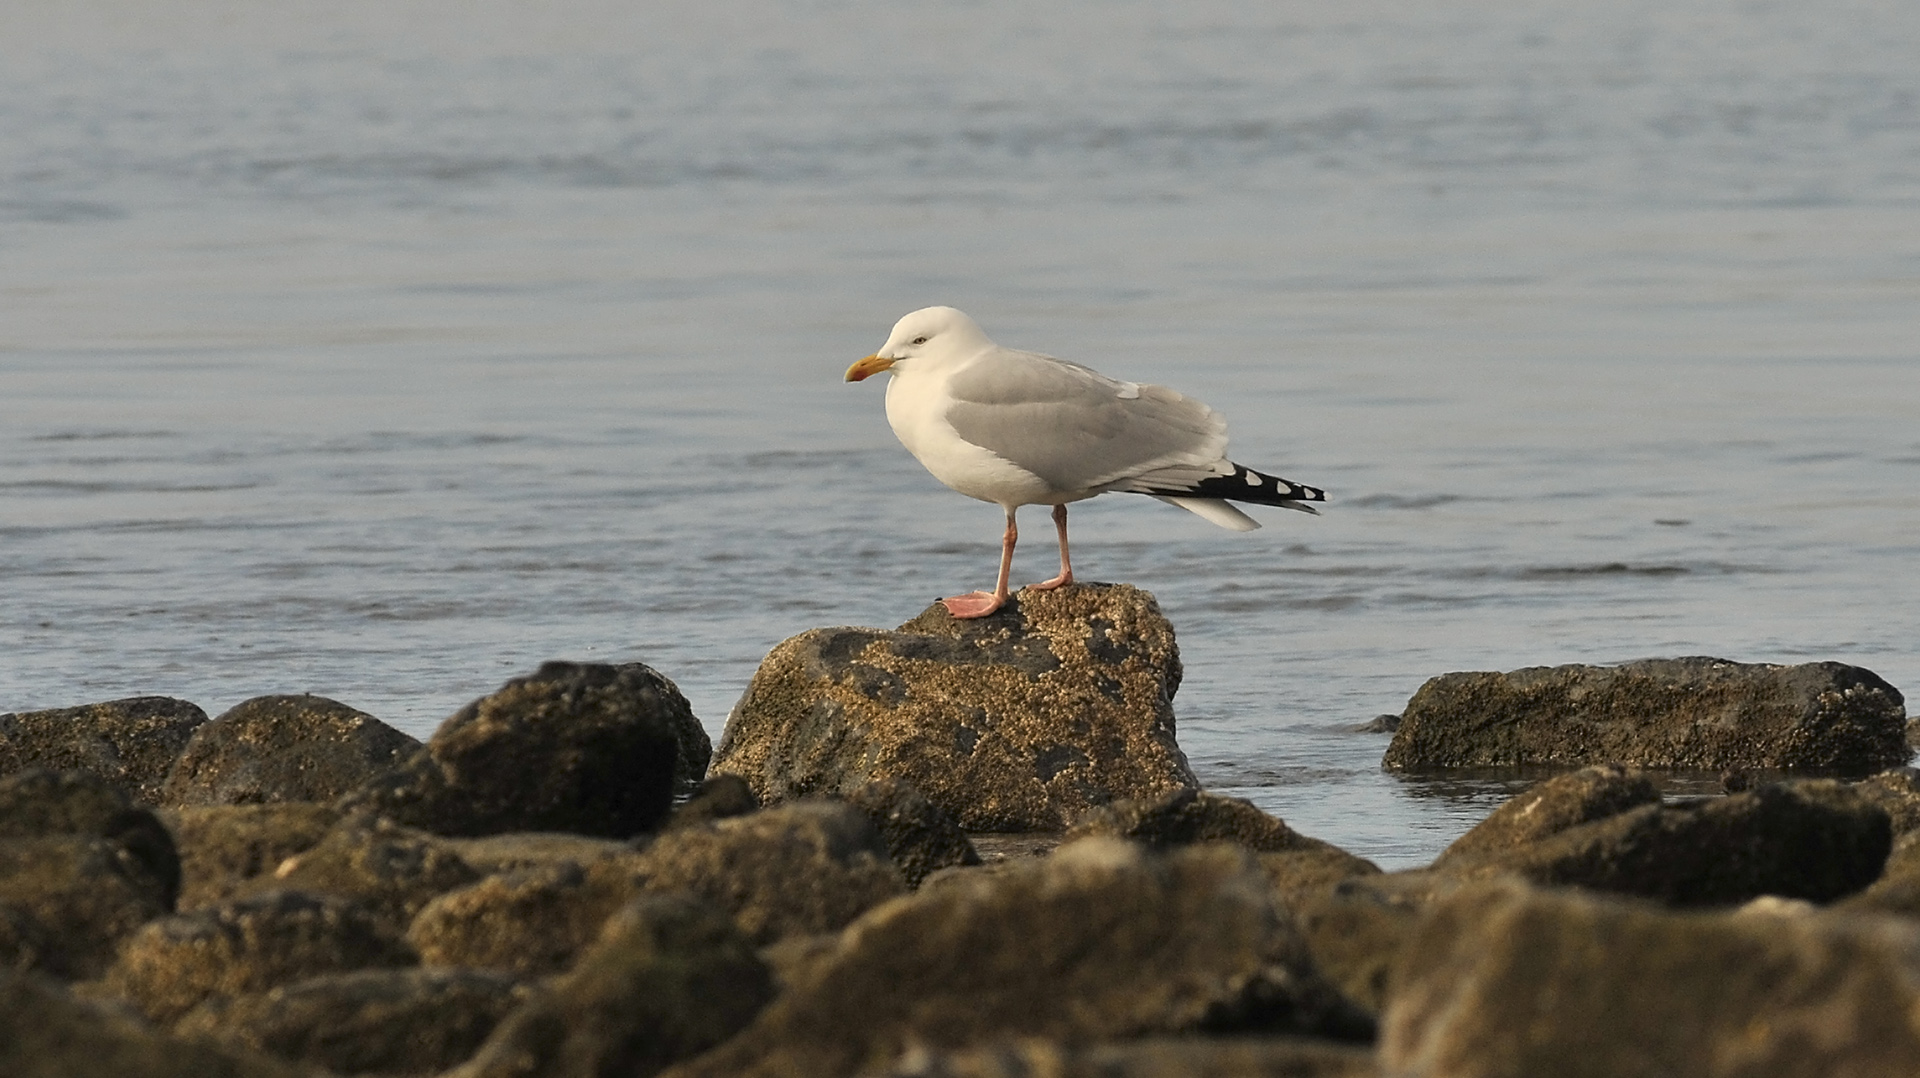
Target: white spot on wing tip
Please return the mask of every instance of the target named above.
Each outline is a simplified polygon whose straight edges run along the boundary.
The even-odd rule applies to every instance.
[[[1140,388],[1139,384],[1130,382],[1122,382],[1117,394],[1119,399],[1138,399],[1140,395]]]
[[[1245,474],[1245,478],[1248,485],[1254,487],[1258,487],[1261,483],[1261,477],[1256,473],[1248,469]]]

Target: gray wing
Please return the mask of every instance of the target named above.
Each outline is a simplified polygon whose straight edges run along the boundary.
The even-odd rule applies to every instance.
[[[950,379],[948,390],[953,399],[946,416],[960,437],[1028,470],[1062,492],[1108,489],[1152,489],[1156,478],[1176,482],[1176,477],[1218,474],[1227,443],[1224,421],[1206,405],[1164,387],[1120,382],[1082,366],[1035,353],[997,349],[968,364]]]

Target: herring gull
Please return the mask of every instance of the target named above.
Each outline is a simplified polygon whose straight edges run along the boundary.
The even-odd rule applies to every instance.
[[[1032,586],[1045,591],[1073,582],[1066,527],[1066,504],[1112,491],[1145,494],[1194,513],[1221,527],[1243,532],[1261,526],[1229,501],[1268,505],[1317,513],[1307,502],[1325,501],[1324,491],[1250,469],[1226,458],[1226,422],[1207,405],[1160,386],[1114,380],[1077,363],[996,345],[965,313],[950,307],[929,307],[902,317],[881,350],[852,364],[844,377],[851,383],[887,370],[886,411],[890,425],[903,445],[941,482],[964,495],[1003,506],[1006,522],[996,588],[940,600],[956,618],[986,617],[1006,604],[1018,506],[1052,504],[1060,551],[1060,575]]]

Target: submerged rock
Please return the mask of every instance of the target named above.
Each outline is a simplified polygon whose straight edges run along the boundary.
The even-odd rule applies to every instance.
[[[1508,885],[1466,888],[1438,901],[1421,923],[1394,970],[1392,996],[1382,1026],[1380,1056],[1385,1072],[1436,1078],[1530,1078],[1552,1074],[1611,1078],[1875,1075],[1920,1074],[1920,926],[1889,918],[1670,913],[1622,901]]]
[[[1383,762],[1393,768],[1619,763],[1634,767],[1700,770],[1814,768],[1861,774],[1902,764],[1909,758],[1904,700],[1899,691],[1870,671],[1832,661],[1795,665],[1747,664],[1697,657],[1637,661],[1610,668],[1580,665],[1528,668],[1505,673],[1452,673],[1427,681],[1410,701]]]
[[[1149,797],[1197,784],[1174,737],[1173,697],[1182,673],[1173,631],[1150,595],[1125,585],[1077,585],[1050,592],[1026,591],[992,617],[955,620],[938,603],[896,631],[849,628],[817,629],[783,641],[765,659],[730,717],[712,771],[741,775],[764,804],[817,795],[848,797],[875,780],[898,779],[910,784],[969,831],[1060,831],[1089,808],[1123,798]]]
[[[379,969],[315,977],[261,993],[208,1000],[177,1023],[176,1032],[352,1075],[429,1076],[467,1060],[506,1015],[526,1001],[531,990],[509,975],[470,970]]]
[[[0,715],[0,776],[31,768],[85,772],[106,781],[131,798],[146,804],[159,804],[165,779],[196,730],[208,720],[203,710],[189,702],[165,697],[141,696],[76,707]]]
[[[752,1078],[777,1075],[850,1076],[893,1065],[910,1046],[944,1052],[1025,1035],[1073,1043],[1210,1029],[1367,1033],[1333,990],[1315,975],[1302,938],[1268,893],[1265,878],[1245,852],[1215,844],[1157,855],[1133,843],[1093,837],[1062,847],[1054,856],[942,877],[940,883],[876,908],[844,931],[831,952],[798,963],[794,981],[738,1038],[671,1071],[678,1078]]]
[[[395,770],[374,779],[341,802],[342,809],[373,811],[405,824],[443,835],[475,836],[514,831],[557,831],[620,838],[655,829],[667,817],[676,789],[691,789],[705,760],[699,749],[706,739],[674,684],[642,663],[612,665],[550,662],[528,677],[514,679],[494,693],[473,702],[445,721],[420,753]],[[692,756],[681,765],[682,749]]]
[[[418,741],[365,713],[328,698],[310,695],[271,695],[247,700],[197,729],[171,771],[161,792],[161,803],[170,806],[273,803],[299,801],[332,801],[398,762],[418,747]]]

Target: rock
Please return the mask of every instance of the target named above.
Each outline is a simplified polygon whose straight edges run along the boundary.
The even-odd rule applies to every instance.
[[[239,894],[257,894],[280,890],[302,891],[350,898],[402,928],[435,897],[474,882],[479,876],[446,841],[381,819],[354,818],[343,819],[312,847],[286,858],[271,872],[239,887]]]
[[[986,1048],[947,1053],[912,1051],[891,1069],[874,1073],[890,1078],[1110,1078],[1381,1078],[1372,1050],[1314,1039],[1291,1037],[1239,1038],[1160,1038],[1124,1043],[1073,1047],[1039,1039],[1024,1039]]]
[[[909,888],[917,888],[926,877],[943,868],[982,864],[969,838],[952,817],[926,799],[915,788],[899,780],[881,780],[856,790],[847,801],[871,820]]]
[[[31,768],[85,772],[108,782],[130,798],[148,804],[158,804],[166,777],[196,729],[208,720],[203,710],[188,702],[164,697],[143,696],[69,708],[0,715],[0,776]]]
[[[1378,876],[1382,871],[1373,863],[1326,843],[1312,848],[1255,854],[1256,861],[1267,876],[1275,898],[1285,908],[1296,912],[1315,897],[1349,879]]]
[[[524,978],[563,972],[596,937],[609,916],[642,894],[629,857],[599,860],[586,866],[569,861],[493,875],[432,900],[413,920],[407,936],[426,965],[502,970]]]
[[[261,1078],[323,1078],[308,1069],[286,1064],[261,1056],[195,1040],[178,1038],[156,1030],[116,1008],[77,999],[56,983],[31,976],[0,971],[0,1073],[12,1078]]]
[[[289,1060],[317,1065],[345,1075],[432,1075],[467,1060],[508,1013],[525,1002],[531,991],[511,976],[471,970],[381,969],[320,976],[257,994],[208,1001],[188,1014],[174,1028],[179,1035],[199,1037]]]
[[[1513,797],[1442,852],[1436,864],[1516,849],[1579,825],[1610,817],[1637,806],[1662,802],[1659,788],[1644,774],[1615,765],[1598,765],[1559,775],[1536,784]]]
[[[1428,681],[1413,697],[1382,763],[1391,769],[1542,764],[1578,766],[1613,762],[1635,767],[1696,770],[1812,768],[1863,774],[1907,762],[1905,702],[1899,691],[1866,669],[1830,662],[1794,665],[1744,664],[1709,658],[1643,660],[1609,668],[1580,665],[1528,668],[1505,673],[1451,673]]]
[[[1366,722],[1352,726],[1351,731],[1357,733],[1385,733],[1390,734],[1397,731],[1402,719],[1402,714],[1382,714]]]
[[[260,877],[273,873],[287,858],[316,845],[339,820],[339,813],[325,805],[308,802],[286,802],[270,804],[194,806],[163,811],[161,815],[174,837],[181,858],[183,882],[178,905],[183,909],[192,909],[230,899]]]
[[[415,962],[412,951],[385,920],[350,901],[332,896],[283,891],[238,900],[149,922],[126,941],[105,979],[106,990],[130,1001],[154,1022],[168,1025],[211,997],[255,993],[313,976],[364,968],[404,966]]]
[[[31,768],[0,777],[0,839],[69,834],[102,835],[114,827],[116,821],[134,807],[130,796],[110,781],[82,771],[57,772],[41,768]]]
[[[1380,1057],[1384,1072],[1435,1078],[1530,1078],[1550,1074],[1632,1078],[1679,1075],[1705,1078],[1920,1074],[1920,927],[1889,918],[1670,913],[1616,900],[1507,885],[1467,888],[1439,901],[1421,922],[1393,974],[1392,996],[1382,1026]]]
[[[1068,840],[1096,834],[1142,842],[1157,849],[1210,841],[1226,841],[1253,851],[1268,852],[1330,848],[1328,844],[1293,831],[1284,821],[1269,815],[1245,799],[1227,797],[1190,788],[1170,790],[1155,797],[1125,800],[1087,812],[1068,832]]]
[[[1898,838],[1920,830],[1920,770],[1913,767],[1903,767],[1880,772],[1853,785],[1854,790],[1880,807],[1888,814],[1894,835]]]
[[[673,683],[641,663],[616,665],[548,662],[531,676],[512,680],[496,692],[471,703],[444,722],[421,753],[391,773],[374,779],[340,803],[344,809],[375,812],[407,825],[449,836],[475,836],[514,831],[563,831],[622,839],[658,827],[667,817],[676,788],[692,786],[686,773],[705,762],[697,756],[681,768],[678,756],[699,725]]]
[[[1910,831],[1897,838],[1878,879],[1864,890],[1835,904],[1835,910],[1851,912],[1893,914],[1920,919],[1920,831]]]
[[[45,929],[32,917],[25,912],[0,904],[0,972],[23,973],[38,970],[50,970],[55,962],[55,945]]]
[[[905,885],[878,833],[864,814],[841,802],[805,801],[664,833],[640,851],[634,870],[650,893],[689,892],[731,915],[749,939],[759,946],[789,934],[837,931],[873,905],[904,892]]]
[[[569,974],[506,1019],[469,1063],[450,1073],[447,1078],[598,1078],[613,1075],[642,1078],[720,1044],[748,1024],[775,993],[769,973],[729,917],[707,903],[684,896],[649,896],[630,903],[609,920],[595,945]]]
[[[445,842],[476,870],[484,875],[570,863],[583,865],[603,859],[631,855],[633,848],[624,842],[563,832],[510,832],[472,838],[445,838]]]
[[[1174,737],[1173,697],[1182,673],[1173,632],[1150,595],[1125,585],[1076,585],[1049,592],[1026,591],[993,616],[961,622],[937,604],[896,631],[848,628],[818,629],[787,639],[768,654],[730,717],[711,770],[744,776],[763,804],[820,795],[846,797],[877,779],[899,779],[912,785],[969,831],[1058,831],[1093,806],[1198,786]]]
[[[746,781],[738,775],[718,774],[704,781],[688,800],[675,808],[668,823],[669,827],[684,826],[748,814],[761,807]]]
[[[1135,844],[1093,837],[1063,847],[1051,857],[950,874],[939,884],[878,907],[845,930],[834,954],[815,960],[740,1036],[669,1073],[679,1078],[805,1075],[829,1078],[885,1069],[912,1045],[938,1053],[1025,1035],[1073,1043],[1206,1029],[1371,1033],[1314,973],[1304,940],[1268,894],[1265,878],[1245,852],[1218,843],[1157,854]]]
[[[418,741],[371,716],[325,697],[309,695],[277,695],[251,698],[197,729],[168,776],[161,792],[161,803],[171,807],[214,804],[244,804],[335,800],[418,749]]]
[[[1509,850],[1449,858],[1435,868],[1477,879],[1510,874],[1537,884],[1575,886],[1649,898],[1677,906],[1733,905],[1767,894],[1826,902],[1862,889],[1879,877],[1892,842],[1885,812],[1842,784],[1825,779],[1762,785],[1746,793],[1670,805],[1646,805]]]

